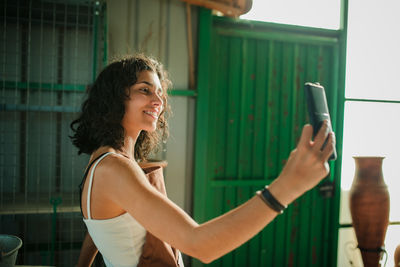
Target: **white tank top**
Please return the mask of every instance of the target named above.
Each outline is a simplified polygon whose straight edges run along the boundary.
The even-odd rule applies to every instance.
[[[87,198],[87,219],[83,219],[88,229],[88,231],[91,237],[102,256],[107,267],[118,267],[137,266],[142,251],[143,245],[145,241],[146,231],[128,212],[116,217],[108,219],[97,220],[91,218],[90,203],[92,184],[95,168],[100,161],[108,155],[114,152],[109,152],[100,157],[94,165],[90,174]]]

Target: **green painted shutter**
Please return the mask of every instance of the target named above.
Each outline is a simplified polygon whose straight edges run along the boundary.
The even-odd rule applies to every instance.
[[[307,121],[307,117],[303,86],[306,81],[319,81],[326,89],[334,130],[341,121],[339,99],[343,93],[343,88],[338,88],[340,69],[340,38],[336,31],[309,29],[300,27],[244,22],[211,16],[207,10],[200,10],[199,44],[200,54],[199,62],[197,116],[194,203],[194,217],[200,223],[220,215],[244,202],[253,196],[255,192],[275,179],[279,174],[291,150],[295,148],[303,126]],[[214,266],[334,266],[336,262],[338,211],[338,189],[333,197],[327,197],[322,194],[323,183],[290,205],[288,209],[258,235],[231,253],[209,265]],[[332,181],[335,186],[341,187],[336,166],[332,163],[330,176],[323,182]],[[198,260],[193,260],[194,267],[202,265]]]

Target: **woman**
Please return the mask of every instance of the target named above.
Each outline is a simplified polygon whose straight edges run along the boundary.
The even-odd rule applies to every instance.
[[[228,213],[200,225],[152,185],[137,162],[143,161],[156,144],[167,135],[167,124],[164,113],[168,108],[166,92],[169,82],[160,63],[146,56],[140,55],[126,58],[112,63],[101,72],[88,94],[88,99],[83,103],[81,116],[71,124],[74,134],[72,138],[73,142],[79,149],[79,153],[91,153],[90,165],[87,169],[88,179],[83,181],[81,202],[84,219],[90,234],[86,236],[81,252],[79,266],[88,266],[99,249],[102,254],[107,266],[136,266],[142,254],[147,232],[185,253],[206,263],[213,261],[241,245],[255,235],[277,216],[286,206],[315,185],[329,173],[327,161],[333,150],[334,144],[334,135],[327,132],[326,122],[312,142],[312,127],[308,125],[304,126],[298,146],[291,154],[279,177],[248,201]],[[111,250],[112,246],[118,246],[119,250]],[[322,145],[328,137],[327,146]],[[182,265],[178,258],[177,265]],[[120,242],[120,238],[124,238],[124,242]]]

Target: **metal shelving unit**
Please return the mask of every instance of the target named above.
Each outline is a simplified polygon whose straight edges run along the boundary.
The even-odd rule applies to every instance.
[[[97,75],[99,70],[107,63],[107,42],[106,6],[105,1],[95,1],[73,0],[66,1],[48,0],[5,0],[0,2],[0,177],[0,232],[17,235],[22,238],[24,243],[19,252],[17,264],[32,264],[64,266],[73,266],[76,262],[81,244],[86,230],[81,220],[79,205],[78,187],[88,156],[78,156],[68,137],[71,133],[68,126],[78,112],[87,87]]]

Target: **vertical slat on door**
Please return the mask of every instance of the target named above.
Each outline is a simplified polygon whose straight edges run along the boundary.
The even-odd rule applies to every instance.
[[[236,162],[239,157],[239,145],[237,141],[239,136],[240,116],[240,104],[238,100],[240,99],[240,92],[241,76],[240,74],[242,70],[241,66],[242,50],[242,41],[238,38],[231,38],[229,44],[228,54],[229,59],[229,63],[228,67],[229,71],[229,78],[225,81],[228,85],[227,100],[227,108],[228,114],[227,119],[226,148],[226,160],[225,177],[228,179],[236,179],[238,173],[237,170],[237,166]],[[237,204],[236,186],[227,186],[225,189],[225,197],[226,201],[225,212],[235,207]],[[234,266],[234,259],[235,261],[234,253],[231,253],[223,258],[223,266]]]
[[[266,111],[268,107],[266,104],[267,98],[267,67],[268,45],[264,42],[257,40],[255,49],[254,50],[256,56],[254,61],[255,67],[255,72],[253,77],[255,81],[254,108],[254,122],[255,120],[253,147],[254,148],[252,152],[253,156],[252,167],[252,177],[257,177],[259,178],[264,176],[264,170],[265,166],[264,153],[266,141]],[[261,266],[262,259],[261,255],[266,253],[263,244],[264,244],[262,235],[258,235],[250,241],[250,253],[249,266]],[[260,189],[253,187],[253,192]]]
[[[223,89],[218,92],[217,97],[215,100],[218,112],[215,115],[217,119],[217,135],[218,133],[217,143],[215,144],[216,152],[219,157],[214,171],[215,173],[215,179],[226,180],[226,174],[225,170],[227,161],[226,162],[227,156],[226,151],[229,144],[226,141],[228,126],[227,119],[228,121],[228,99],[227,94],[230,90],[229,86],[227,82],[229,79],[229,38],[222,37],[220,41],[220,45],[219,50],[221,55],[220,68],[218,71],[219,75],[217,76],[219,77],[218,88]],[[216,188],[220,198],[221,211],[219,215],[227,211],[226,186],[222,186]],[[217,266],[225,265],[223,261],[220,261]]]
[[[286,123],[282,128],[283,133],[286,137],[282,145],[281,152],[282,163],[284,164],[294,146],[292,143],[294,117],[292,115],[293,102],[297,101],[292,81],[294,64],[293,60],[294,56],[294,47],[293,43],[284,43],[283,48],[282,63],[283,61],[282,90],[283,95],[281,96],[282,106],[281,114],[283,115],[283,120],[280,121]],[[293,227],[295,224],[295,219],[293,216],[293,205],[290,205],[285,214],[285,235],[284,239],[285,248],[283,251],[284,255],[282,261],[286,267],[291,261],[291,240],[290,242]]]
[[[305,115],[303,111],[305,110],[305,105],[303,87],[304,81],[303,76],[304,68],[301,63],[304,62],[304,55],[301,51],[301,46],[298,44],[294,44],[292,61],[293,67],[291,75],[291,83],[293,90],[293,98],[291,112],[290,116],[293,118],[292,123],[292,128],[291,147],[297,145],[302,129],[303,122],[305,121]],[[291,206],[291,213],[290,218],[292,222],[287,239],[290,248],[287,251],[287,266],[295,266],[295,264],[301,256],[299,245],[299,235],[301,231],[301,219],[300,215],[305,213],[301,213],[301,207],[298,199]]]
[[[268,48],[266,58],[267,69],[265,75],[267,78],[266,95],[267,93],[265,116],[265,135],[264,158],[263,162],[261,164],[265,164],[264,171],[264,176],[267,180],[266,183],[268,183],[276,177],[278,172],[277,168],[275,164],[278,148],[277,142],[276,142],[278,134],[278,120],[277,116],[278,98],[276,93],[277,89],[277,86],[273,87],[277,80],[274,80],[274,69],[277,69],[274,65],[275,44],[271,40],[267,42]],[[276,227],[277,223],[273,222],[262,233],[262,245],[263,249],[261,251],[261,264],[265,266],[271,266],[273,263],[274,257],[274,244]]]
[[[239,157],[237,162],[238,170],[238,177],[237,179],[242,181],[249,177],[250,171],[249,167],[250,163],[249,152],[251,148],[251,139],[252,135],[250,134],[252,123],[248,118],[251,114],[250,104],[251,102],[253,93],[251,85],[249,85],[249,78],[248,78],[251,67],[251,55],[249,49],[249,44],[247,39],[243,39],[242,44],[242,54],[241,61],[242,69],[240,74],[242,78],[241,77],[240,99],[237,100],[240,101],[240,135],[237,141],[239,144]],[[235,256],[234,266],[245,266],[247,244],[244,244],[234,252]],[[236,191],[237,195],[237,203],[235,204],[243,203],[247,197],[246,188],[242,186],[238,186]]]

